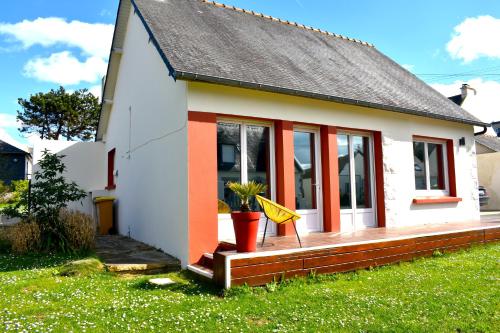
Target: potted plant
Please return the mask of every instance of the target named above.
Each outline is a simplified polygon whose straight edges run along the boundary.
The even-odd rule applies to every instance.
[[[267,187],[266,185],[252,181],[244,184],[233,182],[228,183],[228,188],[234,192],[239,198],[241,202],[240,211],[233,211],[231,215],[235,232],[237,252],[254,252],[256,249],[256,244],[260,217],[262,213],[251,211],[250,200],[256,195],[266,191]]]

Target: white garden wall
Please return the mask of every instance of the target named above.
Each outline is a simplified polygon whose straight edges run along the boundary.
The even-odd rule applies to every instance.
[[[187,265],[188,251],[187,183],[187,108],[186,83],[182,81],[175,82],[168,74],[167,68],[153,44],[137,14],[131,10],[108,127],[103,139],[106,152],[116,148],[115,167],[117,174],[115,178],[116,188],[112,193],[116,196],[118,229],[120,233],[157,247],[168,253],[181,259],[183,265]]]
[[[83,142],[50,140],[42,140],[34,144],[33,153],[33,172],[40,170],[38,163],[43,156],[44,150],[64,156],[62,160],[66,167],[66,171],[64,175],[67,180],[76,182],[78,186],[87,192],[88,196],[80,202],[71,203],[68,208],[78,210],[94,216],[94,211],[92,199],[96,193],[103,190],[105,186],[104,144],[100,142]]]
[[[472,126],[427,118],[385,111],[305,98],[209,84],[191,82],[188,86],[188,110],[194,111],[284,120],[368,130],[382,131],[383,141],[386,221],[388,226],[399,226],[479,219],[477,167]],[[412,142],[413,135],[453,139],[454,143],[457,185],[457,194],[464,200],[457,204],[444,204],[417,206],[411,202],[416,197],[414,181],[414,166]],[[458,140],[462,137],[466,137],[466,146],[458,147]]]

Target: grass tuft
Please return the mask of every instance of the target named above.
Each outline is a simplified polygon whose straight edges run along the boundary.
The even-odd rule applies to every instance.
[[[87,276],[103,272],[104,270],[104,266],[98,259],[92,258],[88,258],[90,259],[85,259],[73,261],[69,262],[62,266],[59,272],[59,275],[64,276],[76,276],[80,277]]]

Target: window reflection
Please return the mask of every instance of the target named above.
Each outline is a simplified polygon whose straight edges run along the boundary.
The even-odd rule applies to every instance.
[[[352,138],[355,172],[356,198],[356,208],[372,208],[371,191],[371,176],[370,167],[371,163],[370,158],[369,137],[353,136]]]
[[[430,185],[430,189],[435,189],[444,190],[445,188],[444,174],[443,151],[443,145],[441,144],[428,143],[428,153],[429,169]]]
[[[218,123],[217,128],[217,136],[218,172],[218,178],[217,182],[218,194],[218,199],[227,203],[230,207],[230,208],[235,210],[239,209],[240,203],[238,197],[226,187],[227,182],[241,182],[241,156],[240,133],[240,125],[228,123]]]
[[[352,208],[351,201],[351,184],[350,169],[349,146],[349,139],[348,135],[342,134],[337,135],[338,155],[339,181],[340,199],[340,203],[341,209],[348,209]]]
[[[256,181],[254,182],[267,185],[267,192],[260,194],[269,198],[270,198],[271,189],[270,186],[270,148],[269,150],[270,142],[269,138],[270,136],[270,131],[269,127],[248,125],[246,127],[247,151],[247,161],[248,181]],[[253,200],[250,207],[254,210],[259,210],[260,206]]]
[[[421,142],[413,142],[414,161],[415,179],[415,185],[417,190],[425,190],[427,185],[426,184],[425,151],[425,143]]]
[[[317,209],[316,198],[316,178],[315,171],[316,167],[315,162],[315,147],[314,134],[312,133],[294,131],[294,138],[295,168],[295,185],[296,205],[296,209]]]

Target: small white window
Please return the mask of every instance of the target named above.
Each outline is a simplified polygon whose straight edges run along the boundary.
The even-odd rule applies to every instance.
[[[436,194],[440,193],[444,194],[448,194],[448,185],[446,153],[446,147],[445,143],[436,141],[426,141],[418,139],[413,142],[414,167],[415,179],[415,189],[418,191],[422,191],[429,192],[429,194]]]

